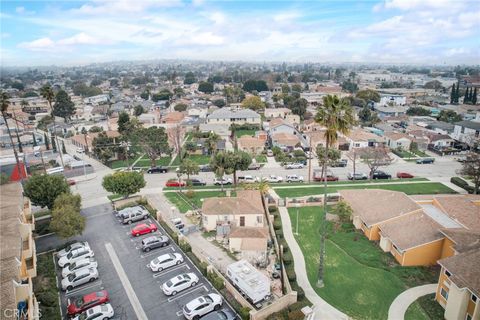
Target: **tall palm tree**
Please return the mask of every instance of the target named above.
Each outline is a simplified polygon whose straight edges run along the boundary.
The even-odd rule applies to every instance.
[[[20,178],[23,179],[23,175],[20,168],[20,163],[17,151],[16,150],[8,123],[7,119],[7,115],[6,113],[8,109],[10,103],[8,99],[9,99],[9,97],[7,93],[2,91],[0,94],[1,108],[1,113],[4,120],[12,147],[17,166],[18,173]]]
[[[55,120],[54,109],[52,103],[55,98],[55,94],[50,84],[46,84],[41,88],[40,92],[43,98],[46,99],[49,105],[53,122],[53,127],[52,139],[56,140],[51,143],[55,142],[57,146],[59,146],[58,139],[56,133],[56,125]],[[63,156],[61,152],[59,153],[60,157],[62,166],[63,168],[64,166]]]
[[[219,135],[212,131],[213,132],[210,132],[206,141],[207,146],[209,154],[213,157],[217,149],[217,143],[221,140]]]
[[[326,140],[324,151],[326,160],[328,157],[328,150],[337,142],[339,133],[346,135],[355,123],[354,112],[348,100],[343,98],[341,99],[335,95],[328,95],[323,98],[323,106],[319,107],[315,117],[315,121],[326,128],[325,135],[325,142]],[[326,229],[327,199],[327,179],[324,179],[324,213],[322,217],[320,253],[320,259],[317,283],[317,287],[324,287],[324,267],[325,251]],[[322,171],[326,173],[328,161],[324,161]]]

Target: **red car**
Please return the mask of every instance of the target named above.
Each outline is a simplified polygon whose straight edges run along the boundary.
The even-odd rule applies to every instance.
[[[170,180],[166,182],[166,186],[169,187],[184,187],[186,185],[184,181],[180,182],[177,180]]]
[[[133,236],[138,236],[150,233],[157,231],[157,227],[155,224],[151,223],[152,224],[142,224],[138,225],[131,230],[132,237]]]
[[[340,179],[336,176],[332,175],[327,175],[326,178],[327,181],[337,181]],[[323,181],[326,179],[323,177],[317,177],[313,179],[316,181]]]
[[[109,301],[109,296],[106,290],[94,292],[83,296],[74,297],[70,300],[69,298],[69,304],[67,308],[67,312],[69,316],[73,316],[86,310],[90,308],[98,305],[103,304]]]
[[[404,172],[398,172],[397,174],[397,178],[402,178],[400,179],[407,178],[414,178],[414,176],[412,174]]]
[[[71,186],[76,184],[76,181],[72,179],[68,179],[67,181],[68,185],[70,185]]]

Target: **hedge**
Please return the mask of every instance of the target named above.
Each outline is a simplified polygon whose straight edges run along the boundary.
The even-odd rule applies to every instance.
[[[474,187],[470,186],[465,180],[459,177],[452,177],[450,180],[450,182],[456,185],[465,190],[470,194],[474,193],[475,190]]]
[[[283,261],[285,265],[289,265],[292,264],[293,260],[293,258],[291,252],[287,252],[283,254]]]

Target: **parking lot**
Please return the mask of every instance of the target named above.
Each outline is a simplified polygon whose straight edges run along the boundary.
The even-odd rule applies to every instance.
[[[110,203],[85,209],[81,212],[87,217],[87,223],[86,230],[80,239],[88,241],[98,263],[99,279],[69,291],[61,291],[61,308],[65,317],[68,299],[74,296],[79,296],[101,290],[107,290],[115,313],[114,319],[183,319],[182,307],[191,300],[199,296],[216,291],[170,238],[170,245],[144,253],[141,249],[141,239],[154,235],[168,235],[157,222],[150,218],[130,225],[123,225],[113,213]],[[161,285],[171,278],[184,272],[193,272],[200,278],[197,285],[180,292],[173,296],[167,296],[162,292]],[[148,268],[150,261],[160,255],[174,252],[179,252],[184,258],[184,262],[177,266],[155,273]],[[130,230],[138,224],[154,222],[158,226],[158,231],[134,238],[130,235]],[[57,273],[59,284],[61,280],[60,271],[57,266]],[[224,300],[223,308],[228,307]]]

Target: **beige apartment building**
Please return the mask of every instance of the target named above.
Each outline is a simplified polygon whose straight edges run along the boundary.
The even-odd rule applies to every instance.
[[[0,186],[0,211],[1,215],[0,220],[0,278],[1,282],[0,286],[0,319],[39,319],[39,306],[33,292],[32,278],[37,275],[36,266],[36,250],[32,232],[35,228],[34,217],[31,211],[31,204],[29,199],[23,196],[23,190],[20,183],[11,183]],[[19,305],[23,311],[19,317]]]

